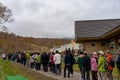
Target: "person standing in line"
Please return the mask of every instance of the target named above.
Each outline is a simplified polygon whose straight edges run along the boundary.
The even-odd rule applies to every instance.
[[[6,55],[7,54],[3,53],[1,55],[2,60],[6,60]]]
[[[43,65],[43,68],[44,72],[48,72],[48,67],[49,57],[46,52],[43,52],[41,55],[41,61]]]
[[[50,57],[51,53],[49,52],[48,51],[48,56],[49,60],[48,63],[48,67],[51,72],[52,69],[51,68]]]
[[[50,56],[50,58],[51,70],[54,74],[55,72],[55,67],[54,56],[54,52],[52,52]]]
[[[29,67],[30,65],[30,51],[28,50],[25,55],[26,59],[26,66]]]
[[[90,66],[91,61],[89,57],[86,52],[87,51],[84,51],[83,62],[82,60],[83,64],[83,80],[90,80],[90,74],[91,64]]]
[[[71,67],[70,73],[71,71],[71,76],[75,76],[73,74],[73,66],[76,62],[75,58],[74,57],[74,51],[73,49],[70,53],[71,57],[71,64],[70,69]],[[70,47],[69,50],[70,52]]]
[[[110,61],[111,60],[113,59],[111,54],[109,50],[105,51],[107,52],[106,57],[106,59],[108,63],[107,76],[109,80],[113,80],[113,76],[112,73],[113,69],[112,65]]]
[[[31,69],[34,69],[35,62],[34,57],[34,53],[30,54],[30,65]]]
[[[26,62],[25,54],[26,52],[25,51],[21,53],[21,61],[24,66],[25,66]]]
[[[83,55],[84,57],[83,52],[80,52],[77,60],[77,63],[80,70],[81,75],[80,80],[84,79],[83,78],[83,63],[82,65],[83,61],[82,63],[83,59]]]
[[[92,80],[98,80],[97,71],[98,73],[97,68],[98,61],[97,58],[97,53],[95,52],[94,51],[91,59],[91,70],[92,76]]]
[[[72,61],[71,60],[70,52],[67,50],[66,50],[64,58],[64,79],[66,76],[66,71],[68,68],[68,77],[70,77],[70,66]]]
[[[55,68],[55,73],[60,75],[61,73],[61,56],[59,52],[57,50],[54,56]]]
[[[118,72],[118,80],[120,76],[120,50],[118,53],[117,61],[116,61]]]
[[[107,75],[106,71],[104,67],[105,60],[104,56],[104,52],[102,51],[100,51],[98,52],[99,56],[98,61],[98,65],[97,66],[100,79],[101,80],[106,80],[107,79]]]
[[[35,57],[34,57],[36,65],[35,66],[36,70],[40,70],[41,68],[41,58],[40,53],[36,53]]]

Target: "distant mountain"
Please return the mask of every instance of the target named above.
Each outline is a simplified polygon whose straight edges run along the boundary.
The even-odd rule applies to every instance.
[[[0,53],[3,52],[8,52],[6,53],[10,52],[21,51],[27,50],[34,51],[47,51],[51,48],[55,46],[57,46],[62,45],[66,43],[66,44],[71,42],[71,39],[64,39],[50,38],[38,38],[28,37],[24,37],[18,36],[12,33],[0,32]]]
[[[63,39],[70,40],[74,40],[74,38],[61,38]]]

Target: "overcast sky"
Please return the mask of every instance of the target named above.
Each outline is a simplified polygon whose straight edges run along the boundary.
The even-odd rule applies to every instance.
[[[18,35],[24,36],[44,38],[74,38],[75,33],[74,32],[74,24],[76,20],[82,20],[101,19],[105,19],[120,18],[120,0],[0,0],[2,3],[12,10],[13,15],[15,19],[15,22],[11,24],[7,25],[8,28],[10,32],[12,32]]]

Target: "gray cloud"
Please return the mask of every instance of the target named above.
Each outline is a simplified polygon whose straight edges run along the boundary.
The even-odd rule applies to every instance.
[[[109,0],[109,3],[108,0],[86,0],[11,0],[2,0],[2,3],[12,9],[14,15],[16,20],[14,24],[7,25],[9,29],[9,31],[13,32],[19,35],[25,36],[40,37],[48,37],[61,38],[70,37],[74,38],[74,22],[77,20],[95,19],[114,18],[120,18],[120,4],[119,6],[120,1],[118,0]]]

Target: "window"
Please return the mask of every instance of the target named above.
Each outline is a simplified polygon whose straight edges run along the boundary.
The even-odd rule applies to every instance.
[[[101,46],[105,46],[105,43],[103,42],[102,41]]]
[[[93,47],[95,47],[95,42],[92,42],[91,45]]]
[[[110,47],[112,49],[114,49],[114,44],[111,44]]]

